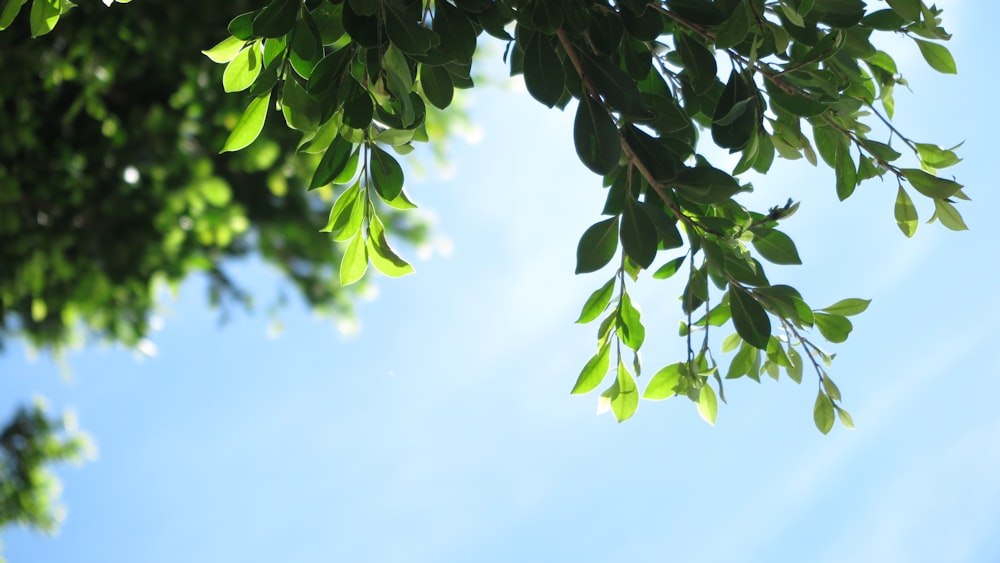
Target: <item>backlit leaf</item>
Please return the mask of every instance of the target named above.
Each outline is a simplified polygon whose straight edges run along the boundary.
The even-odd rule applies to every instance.
[[[931,67],[941,73],[953,74],[957,74],[957,67],[954,59],[948,49],[942,45],[918,39],[915,39],[921,53],[924,58]]]
[[[830,400],[823,392],[819,392],[815,402],[813,415],[815,425],[823,434],[827,434],[832,428],[835,419],[833,403]]]
[[[580,315],[576,323],[581,324],[585,324],[597,319],[607,307],[613,294],[616,278],[613,277],[599,289],[593,292],[584,305]]]
[[[917,211],[911,199],[905,190],[899,186],[894,208],[894,213],[897,224],[901,231],[908,237],[912,237],[916,230],[918,225],[918,216]]]
[[[228,137],[221,152],[237,151],[244,148],[253,142],[259,135],[263,128],[270,102],[270,92],[266,95],[254,98],[250,103],[246,111],[242,114],[233,130]]]
[[[570,394],[581,394],[590,392],[598,386],[602,382],[608,371],[610,364],[610,342],[606,342],[590,360],[586,364],[578,377],[577,381]]]
[[[700,416],[711,425],[715,424],[718,408],[717,396],[714,389],[707,383],[700,388],[698,398],[697,409]]]

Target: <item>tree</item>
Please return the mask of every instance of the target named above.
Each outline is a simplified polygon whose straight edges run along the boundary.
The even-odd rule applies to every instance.
[[[228,21],[229,36],[204,53],[222,69],[222,89],[234,95],[198,100],[192,115],[216,118],[215,128],[182,120],[165,128],[178,134],[164,151],[119,136],[111,163],[75,172],[80,179],[103,173],[125,206],[177,184],[194,191],[215,211],[148,237],[150,245],[101,256],[135,229],[152,230],[164,209],[175,209],[170,198],[141,204],[148,216],[123,223],[94,247],[101,259],[87,258],[84,271],[107,281],[84,287],[107,289],[109,297],[91,309],[88,290],[58,301],[58,271],[73,272],[48,254],[59,245],[26,243],[18,257],[31,279],[6,282],[3,304],[31,338],[58,343],[72,322],[52,311],[75,311],[92,329],[128,343],[141,338],[152,299],[150,280],[158,271],[177,281],[199,266],[215,274],[230,245],[219,229],[233,231],[233,191],[198,174],[190,161],[203,159],[212,172],[227,165],[267,175],[278,157],[303,152],[296,177],[304,188],[337,192],[324,230],[345,249],[316,236],[300,243],[324,247],[309,264],[340,263],[315,280],[323,295],[343,294],[330,277],[346,287],[361,280],[370,266],[392,277],[412,271],[388,241],[399,235],[400,212],[412,208],[398,156],[410,152],[416,142],[435,141],[427,121],[451,106],[456,89],[472,88],[475,47],[484,33],[506,43],[505,59],[539,103],[575,112],[573,142],[583,165],[602,177],[608,195],[601,219],[583,233],[577,251],[577,273],[597,272],[612,264],[613,275],[585,302],[578,322],[600,321],[596,349],[571,391],[584,394],[605,385],[599,400],[620,422],[634,415],[641,398],[688,397],[707,421],[714,422],[725,379],[786,375],[798,383],[809,368],[817,375],[814,423],[825,434],[838,419],[852,425],[828,371],[832,358],[817,342],[843,343],[853,328],[849,318],[866,310],[868,300],[848,298],[823,308],[810,307],[798,289],[768,279],[763,262],[799,264],[794,240],[777,227],[798,208],[792,200],[754,211],[741,202],[740,194],[754,189],[740,175],[767,172],[776,156],[830,166],[838,198],[847,199],[861,182],[875,178],[896,180],[895,220],[906,237],[914,234],[918,218],[913,192],[930,200],[936,219],[949,229],[965,229],[954,201],[966,198],[961,185],[937,172],[959,162],[954,150],[908,139],[892,125],[894,87],[905,83],[892,57],[871,43],[876,32],[893,32],[912,38],[929,65],[940,72],[956,73],[937,8],[916,0],[893,0],[871,12],[861,0],[691,0],[602,2],[581,0],[467,0],[420,2],[413,0],[271,0]],[[649,271],[656,280],[680,274],[688,280],[680,298],[687,357],[656,371],[640,393],[637,383],[646,328],[628,289]],[[22,34],[62,33],[73,21],[54,26],[70,4],[38,0],[16,20],[25,0],[7,0],[0,12],[0,28],[20,22]],[[113,144],[124,119],[106,120],[101,108],[134,100],[97,80],[104,102],[79,102]],[[31,229],[65,235],[66,230],[46,229],[54,211],[22,198]],[[19,111],[35,121],[7,134],[59,131],[54,114]],[[731,322],[735,332],[721,340],[721,352],[736,352],[723,371],[711,349],[710,333]],[[59,64],[81,54],[49,37],[56,51],[42,76],[61,77]],[[138,173],[138,163],[173,163],[175,148],[198,147],[174,164],[182,172]],[[162,8],[186,25],[217,13],[201,8]],[[171,114],[133,108],[125,112],[148,130]],[[154,258],[169,251],[171,237],[181,238],[194,259]],[[711,144],[740,157],[733,171],[722,170]],[[139,60],[172,60],[149,38]],[[116,68],[131,69],[139,90],[162,94],[137,77],[147,74],[122,60]],[[266,233],[267,213],[235,222]],[[301,225],[305,206],[282,218],[282,230]],[[81,96],[42,87],[69,107]],[[94,216],[59,212],[65,226]],[[239,116],[226,123],[226,104],[240,104]],[[108,315],[123,294],[127,316]],[[62,170],[73,173],[74,152],[68,152]],[[129,189],[130,176],[154,189]],[[278,197],[304,198],[299,190],[288,189]],[[155,38],[160,19],[151,19],[148,36]],[[62,197],[72,201],[80,189],[69,186]],[[284,262],[277,258],[295,280],[295,261]],[[916,165],[907,165],[899,148],[913,155]],[[109,14],[145,10],[137,4]],[[164,181],[173,174],[184,174],[178,184]],[[20,224],[9,233],[19,236],[29,227]],[[18,152],[31,143],[7,142]],[[10,98],[30,104],[21,90]],[[21,151],[6,158],[28,159]]]

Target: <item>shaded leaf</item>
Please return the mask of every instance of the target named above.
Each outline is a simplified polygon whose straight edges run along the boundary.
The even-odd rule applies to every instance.
[[[618,215],[597,223],[588,228],[582,236],[577,249],[577,259],[576,274],[592,272],[600,269],[610,262],[617,249],[618,237]]]
[[[768,315],[761,305],[750,295],[738,288],[730,288],[729,292],[731,313],[734,326],[742,338],[748,343],[758,349],[766,350],[771,334],[771,327]]]

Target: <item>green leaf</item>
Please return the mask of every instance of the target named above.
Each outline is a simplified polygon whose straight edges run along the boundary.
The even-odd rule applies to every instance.
[[[918,39],[913,39],[917,44],[922,55],[929,65],[935,70],[942,73],[953,74],[957,74],[957,67],[954,59],[948,49],[942,45]]]
[[[656,229],[648,215],[641,209],[636,201],[630,198],[627,201],[623,211],[620,236],[625,254],[643,269],[649,268],[655,258],[659,238]]]
[[[238,151],[252,143],[259,135],[263,128],[270,103],[270,93],[253,99],[250,103],[246,111],[242,114],[233,130],[228,137],[220,152]]]
[[[848,298],[839,301],[831,306],[821,309],[821,311],[835,315],[848,316],[852,316],[857,315],[865,311],[871,303],[870,299]]]
[[[254,19],[252,24],[253,34],[258,37],[273,38],[282,37],[291,31],[294,26],[299,9],[302,4],[300,0],[273,0],[260,11]]]
[[[710,424],[714,426],[718,409],[717,398],[715,390],[707,383],[700,388],[697,405],[697,409],[700,416]]]
[[[4,2],[0,3],[0,32],[8,27],[9,27],[27,0],[7,0]]]
[[[681,60],[685,68],[693,90],[697,94],[704,94],[713,86],[716,80],[717,68],[714,54],[703,45],[686,34],[677,32],[675,37]]]
[[[732,287],[729,292],[731,313],[734,327],[743,339],[749,344],[761,350],[766,350],[771,334],[771,327],[768,315],[761,305],[750,295],[741,289]]]
[[[309,95],[303,87],[294,79],[284,80],[281,101],[282,113],[289,128],[307,132],[314,132],[319,126],[321,110],[318,101]]]
[[[920,143],[916,143],[916,147],[920,160],[926,165],[935,169],[939,169],[949,167],[959,163],[962,160],[954,153],[952,149],[944,149],[936,145]]]
[[[257,10],[241,14],[232,19],[228,25],[227,29],[233,37],[245,41],[247,41],[253,38],[252,23],[257,14]]]
[[[633,416],[637,408],[639,400],[639,396],[636,384],[632,375],[621,361],[619,361],[616,382],[610,396],[611,409],[619,423]]]
[[[821,391],[820,391],[815,402],[813,416],[816,427],[824,434],[827,434],[832,428],[834,421],[834,409],[833,404],[827,396]]]
[[[619,306],[619,333],[624,344],[633,350],[638,351],[644,342],[645,334],[645,329],[641,321],[641,315],[639,310],[633,304],[629,295],[625,292],[621,298]]]
[[[612,277],[609,281],[591,295],[586,302],[576,323],[581,324],[589,323],[599,317],[609,304],[613,293],[616,278]]]
[[[683,363],[676,363],[667,366],[658,371],[651,379],[644,391],[642,398],[649,400],[663,400],[671,397],[676,394],[675,388],[679,382],[682,371],[686,371],[687,365]]]
[[[801,383],[803,372],[803,359],[799,353],[789,344],[788,351],[788,357],[791,363],[791,366],[786,368],[786,372],[790,378],[796,383]]]
[[[821,382],[824,390],[828,396],[832,401],[840,401],[842,397],[839,389],[833,381],[833,380],[825,375],[821,377]]]
[[[398,255],[390,246],[386,237],[383,225],[377,216],[373,216],[369,231],[369,235],[366,242],[368,256],[373,266],[380,272],[391,277],[398,277],[413,273],[414,269],[409,263]]]
[[[744,341],[739,350],[731,361],[726,375],[726,379],[735,379],[751,373],[754,369],[754,365],[757,363],[759,354],[758,349],[748,344]]]
[[[576,150],[580,159],[589,169],[598,174],[605,175],[614,170],[618,163],[621,153],[621,142],[618,129],[612,118],[602,106],[586,94],[579,102],[574,124],[574,141]]]
[[[921,6],[921,0],[887,0],[890,7],[898,14],[905,19],[906,22],[916,22],[920,20]]]
[[[570,394],[582,394],[590,392],[598,386],[602,382],[608,371],[610,364],[610,341],[605,343],[591,359],[586,364],[582,370]]]
[[[766,259],[771,262],[776,264],[795,265],[801,264],[801,260],[798,254],[794,243],[791,238],[784,233],[774,229],[755,229],[752,241],[754,248]]]
[[[215,63],[228,63],[239,54],[245,45],[245,41],[239,39],[235,37],[230,36],[220,42],[211,48],[201,52]]]
[[[854,424],[853,420],[851,416],[847,411],[843,409],[838,406],[834,405],[838,416],[843,426],[849,429],[854,429]]]
[[[548,36],[541,33],[534,33],[530,37],[525,48],[524,57],[524,81],[529,93],[537,100],[548,107],[553,107],[561,99],[566,79],[562,64]]]
[[[674,275],[680,268],[687,256],[682,256],[671,260],[662,266],[652,274],[654,279],[667,279]]]
[[[394,9],[396,3],[388,2],[389,9],[385,10],[386,14],[385,21],[385,28],[392,43],[405,53],[416,55],[424,55],[433,47],[440,43],[440,39],[436,33],[420,24],[417,18],[409,19],[406,14],[401,13]]]
[[[343,100],[343,123],[349,127],[356,129],[366,129],[372,122],[374,114],[374,106],[371,96],[368,91],[350,75],[342,83],[338,97]]]
[[[852,195],[858,183],[856,167],[852,159],[847,145],[839,145],[836,155],[836,164],[835,168],[836,184],[837,197],[842,201],[846,199]]]
[[[227,65],[223,77],[224,92],[230,93],[244,90],[252,85],[261,71],[261,57],[258,51],[256,41],[237,54]]]
[[[725,338],[722,343],[721,348],[722,353],[727,353],[734,350],[742,344],[742,338],[736,333],[732,333]]]
[[[328,184],[336,177],[346,170],[351,159],[354,145],[339,135],[333,141],[322,157],[314,173],[308,189],[312,190]]]
[[[841,343],[846,341],[853,328],[851,321],[843,316],[819,312],[814,313],[814,321],[821,334],[829,341],[833,343]]]
[[[577,259],[576,274],[587,273],[599,270],[609,263],[617,250],[619,218],[615,216],[597,223],[588,228],[582,236],[577,249]]]
[[[355,183],[338,197],[331,210],[328,223],[320,232],[331,232],[335,241],[346,241],[359,234],[363,223],[364,209],[365,203],[364,194],[360,191],[360,181]]]
[[[760,126],[760,113],[754,100],[756,90],[749,84],[747,78],[734,70],[731,75],[719,99],[714,112],[711,130],[713,139],[718,146],[736,151],[746,146]],[[748,99],[752,101],[743,104],[744,110],[735,119],[729,115],[737,105]],[[725,118],[730,122],[724,124],[716,122]]]
[[[342,259],[340,269],[340,277],[341,285],[345,287],[350,285],[360,280],[364,275],[367,270],[368,264],[367,246],[361,233],[358,233],[348,244]]]
[[[371,180],[378,195],[385,201],[391,201],[400,195],[404,181],[403,171],[394,157],[373,143],[370,147],[370,170]]]
[[[750,17],[748,13],[748,5],[739,3],[728,18],[719,27],[716,33],[715,40],[715,47],[718,49],[727,49],[735,46],[741,43],[748,34],[750,30]]]
[[[916,230],[918,225],[918,216],[917,211],[911,199],[901,185],[898,189],[894,210],[895,218],[898,226],[905,236],[912,237]]]
[[[942,224],[950,230],[959,231],[969,230],[959,211],[950,203],[943,199],[934,199],[935,209],[935,215]]]
[[[451,104],[454,96],[454,85],[450,74],[443,66],[432,66],[421,64],[419,72],[419,79],[425,98],[433,105],[438,108],[443,110]]]
[[[901,172],[904,176],[918,192],[928,197],[941,199],[951,197],[964,186],[956,182],[937,177],[919,169],[902,169]]]
[[[30,12],[30,28],[32,37],[37,37],[49,33],[56,25],[60,17],[63,10],[61,4],[62,0],[33,0]]]
[[[710,166],[698,166],[693,168],[686,168],[681,171],[674,182],[674,186],[681,195],[697,203],[716,204],[726,202],[741,189],[739,182],[728,173]]]

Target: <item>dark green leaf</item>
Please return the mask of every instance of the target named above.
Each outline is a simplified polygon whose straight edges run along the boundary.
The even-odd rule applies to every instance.
[[[941,199],[951,197],[964,186],[953,181],[940,178],[918,169],[902,169],[901,172],[916,190],[927,197]]]
[[[339,135],[338,137],[334,139],[329,147],[324,154],[315,171],[309,186],[310,190],[324,186],[328,184],[346,169],[351,158],[354,145]]]
[[[421,65],[419,73],[421,87],[428,102],[440,109],[444,109],[450,105],[453,99],[454,93],[453,83],[450,75],[444,67],[437,66]]]
[[[798,254],[794,243],[790,237],[780,231],[772,229],[758,229],[754,231],[754,236],[752,243],[755,249],[766,259],[771,262],[776,264],[795,265],[801,264],[801,260]]]
[[[574,124],[574,141],[577,153],[582,162],[590,169],[596,173],[603,175],[608,174],[617,166],[621,153],[621,142],[618,129],[612,118],[603,107],[589,96],[585,95],[579,102]]]
[[[549,36],[539,33],[535,33],[530,36],[524,54],[524,81],[529,93],[537,100],[548,107],[553,107],[562,97],[566,80],[562,64],[553,46]]]
[[[252,23],[258,12],[253,11],[239,15],[231,20],[227,28],[231,35],[238,39],[246,41],[253,38]]]
[[[747,78],[734,70],[731,75],[718,101],[713,115],[712,136],[718,146],[736,151],[743,148],[749,141],[759,127],[760,114],[755,99],[755,91],[748,83]],[[749,98],[750,102],[743,103],[743,110],[735,119],[730,114],[736,106]],[[726,118],[732,119],[726,124],[720,124],[715,122]]]
[[[580,59],[585,73],[609,106],[613,109],[619,111],[626,117],[639,120],[648,119],[652,116],[645,104],[644,100],[635,83],[622,69],[605,58],[593,56],[585,56]]]
[[[710,166],[699,166],[694,168],[686,168],[681,170],[673,184],[678,193],[688,199],[697,203],[716,204],[726,202],[741,189],[739,182],[726,172]]]
[[[358,129],[365,129],[371,124],[374,114],[374,104],[368,91],[352,77],[348,76],[342,83],[338,97],[343,100],[343,121],[346,126]]]
[[[576,274],[587,273],[599,270],[609,263],[617,250],[619,221],[617,216],[596,223],[588,228],[582,236],[577,251],[577,259]]]
[[[857,185],[857,172],[849,151],[846,144],[838,148],[835,170],[836,180],[836,189],[838,198],[842,201],[852,195]]]
[[[405,14],[392,9],[393,3],[389,3],[390,9],[385,10],[385,25],[390,41],[405,53],[416,55],[426,54],[431,48],[440,43],[438,35],[433,31],[425,27],[416,19],[411,19]]]
[[[621,240],[624,251],[636,264],[644,269],[649,267],[655,258],[659,238],[653,223],[635,200],[628,199],[625,206],[621,226]]]
[[[771,334],[771,327],[769,317],[761,305],[750,295],[741,289],[731,287],[729,292],[731,313],[734,326],[742,338],[749,344],[761,350],[766,350]]]
[[[295,24],[297,13],[302,4],[300,0],[273,0],[260,11],[253,20],[252,25],[253,35],[259,37],[274,38],[283,36],[290,32]]]
[[[370,166],[369,171],[372,183],[380,198],[386,201],[391,201],[400,195],[404,181],[404,176],[401,167],[394,157],[373,143],[369,148],[370,152]]]
[[[688,75],[693,91],[698,94],[703,94],[709,90],[716,81],[717,66],[714,54],[696,40],[683,33],[676,33],[675,38],[682,62]]]

